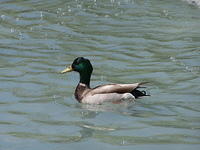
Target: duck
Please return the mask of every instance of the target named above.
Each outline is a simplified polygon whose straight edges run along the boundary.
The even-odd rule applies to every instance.
[[[145,96],[151,96],[145,93],[145,91],[141,91],[138,89],[142,87],[140,86],[147,83],[148,82],[142,82],[126,84],[118,84],[114,83],[110,84],[100,85],[96,87],[92,88],[90,86],[90,81],[93,70],[93,67],[89,59],[82,57],[77,57],[70,66],[66,67],[65,69],[60,72],[62,74],[74,71],[79,73],[80,77],[79,83],[76,87],[74,95],[76,99],[79,103],[92,104],[101,104],[105,102],[111,102],[115,104],[120,103],[124,101],[133,101],[138,98]]]

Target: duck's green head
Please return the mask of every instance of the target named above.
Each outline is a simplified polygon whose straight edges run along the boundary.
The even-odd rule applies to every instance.
[[[61,72],[61,73],[65,73],[73,71],[79,72],[80,76],[80,82],[85,84],[89,85],[90,81],[91,73],[92,75],[93,68],[89,60],[83,57],[79,57],[77,58],[73,61],[72,65],[68,67],[62,71]]]

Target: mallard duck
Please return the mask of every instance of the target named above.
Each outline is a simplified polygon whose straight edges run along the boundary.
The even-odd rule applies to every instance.
[[[82,57],[78,57],[73,61],[72,65],[71,65],[59,73],[65,73],[69,72],[74,71],[78,72],[80,75],[80,80],[77,86],[74,94],[76,99],[81,103],[94,104],[101,104],[104,102],[108,102],[119,103],[125,100],[134,100],[137,98],[144,96],[148,96],[145,91],[139,91],[138,89],[141,85],[147,83],[145,82],[129,84],[111,84],[101,85],[94,88],[90,88],[90,80],[93,69],[92,65],[88,59]]]

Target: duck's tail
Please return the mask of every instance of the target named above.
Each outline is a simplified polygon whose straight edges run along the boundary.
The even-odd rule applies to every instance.
[[[151,96],[145,92],[147,91],[141,90],[143,91],[141,91],[136,88],[137,89],[132,90],[130,93],[136,98],[138,98],[144,96]]]

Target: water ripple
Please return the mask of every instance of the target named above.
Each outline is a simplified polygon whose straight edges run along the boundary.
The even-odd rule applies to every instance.
[[[179,148],[198,149],[195,145],[199,145],[199,105],[199,85],[200,65],[199,61],[200,33],[199,26],[200,22],[198,1],[164,1],[154,0],[150,1],[132,0],[116,0],[104,1],[100,0],[74,1],[53,0],[49,1],[34,0],[26,1],[5,0],[0,2],[0,81],[1,85],[0,90],[0,139],[2,149],[20,149],[29,148],[31,144],[34,149],[48,149],[51,145],[51,149],[79,149],[83,146],[97,146],[112,149],[122,145],[124,149],[131,149],[142,146],[152,149],[163,149],[159,146],[173,148],[178,145]],[[140,99],[134,103],[124,103],[120,105],[83,105],[78,103],[73,96],[74,90],[79,79],[78,73],[71,73],[63,75],[57,73],[70,63],[78,56],[84,56],[90,59],[94,68],[92,79],[92,88],[98,84],[115,83],[124,83],[148,81],[147,90],[152,96]]]

